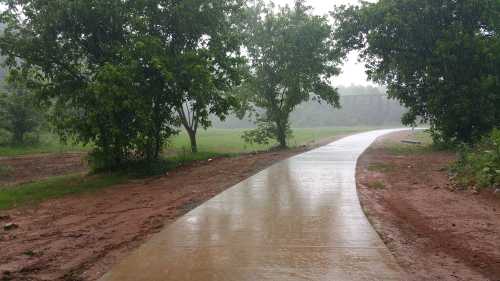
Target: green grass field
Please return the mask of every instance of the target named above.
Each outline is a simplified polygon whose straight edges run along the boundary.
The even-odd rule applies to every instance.
[[[199,130],[198,139],[199,150],[203,152],[228,153],[240,153],[257,151],[269,149],[273,144],[268,146],[262,145],[249,145],[245,143],[241,137],[243,133],[246,129],[211,129],[207,130]],[[0,146],[0,157],[6,157],[35,154],[50,153],[78,152],[91,150],[92,146],[85,146],[77,144],[65,144],[60,142],[57,136],[45,132],[41,137],[40,144],[32,146]],[[297,146],[320,140],[326,138],[369,130],[373,128],[361,127],[339,127],[335,128],[299,128],[293,129],[293,136],[289,142],[290,146]],[[185,132],[181,131],[179,135],[172,138],[166,150],[169,155],[190,150],[189,140]]]
[[[210,129],[206,131],[200,131],[198,137],[199,151],[207,151],[221,153],[241,153],[265,150],[277,144],[265,145],[250,145],[245,143],[241,137],[243,133],[246,129]],[[337,136],[350,134],[358,132],[367,131],[374,128],[360,127],[337,127],[335,128],[297,128],[293,129],[293,136],[289,141],[289,145],[292,147],[303,145],[316,141]],[[189,140],[186,134],[183,132],[171,140],[170,150],[177,151],[190,150]]]
[[[12,187],[0,188],[0,209],[7,209],[28,204],[35,204],[51,198],[55,198],[67,195],[91,192],[125,182],[133,175],[133,170],[123,173],[94,175],[90,176],[82,175],[71,175],[51,178],[31,183],[27,183]],[[195,154],[190,153],[189,141],[187,135],[183,133],[173,138],[167,151],[166,169],[170,170],[190,162],[223,156],[230,156],[248,152],[266,150],[274,145],[265,146],[259,145],[250,146],[244,143],[241,136],[245,130],[233,130],[212,129],[205,131],[200,131],[198,140],[200,152]],[[70,146],[59,143],[55,136],[46,136],[40,145],[33,147],[20,147],[0,148],[0,156],[27,155],[41,153],[58,153],[72,151],[84,151],[89,149],[82,146],[74,145]],[[314,129],[294,129],[294,137],[289,141],[290,146],[296,146],[339,136],[370,130],[370,128],[316,128]],[[0,167],[0,173],[9,171],[7,167]]]

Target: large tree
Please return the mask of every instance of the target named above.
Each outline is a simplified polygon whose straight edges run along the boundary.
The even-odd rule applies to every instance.
[[[122,165],[126,161],[138,159],[156,160],[165,138],[173,131],[170,126],[172,106],[172,97],[164,95],[163,89],[169,80],[167,67],[168,59],[163,56],[162,46],[154,37],[140,32],[147,19],[142,17],[145,3],[133,1],[109,0],[76,1],[4,0],[7,9],[2,13],[2,21],[8,25],[0,41],[1,50],[13,75],[23,79],[45,105],[56,128],[62,137],[73,136],[80,142],[95,144],[96,148],[93,154],[94,163],[99,168],[110,168]]]
[[[240,83],[241,66],[245,63],[240,54],[242,35],[238,32],[245,0],[189,0],[172,4],[171,11],[157,18],[158,22],[157,26],[161,26],[170,28],[169,32],[158,33],[166,41],[170,41],[169,51],[174,59],[173,77],[175,81],[173,90],[179,97],[178,102],[175,107],[180,121],[189,136],[193,153],[197,151],[197,144],[196,135],[199,128],[207,128],[212,125],[209,118],[211,114],[223,119],[232,107],[236,106],[236,100],[230,93],[230,89]],[[160,1],[162,6],[173,1]]]
[[[340,58],[332,47],[331,36],[332,30],[326,17],[312,15],[311,8],[305,5],[303,1],[298,0],[292,7],[288,6],[276,8],[260,2],[249,10],[248,39],[247,45],[251,77],[247,84],[250,89],[245,92],[250,93],[248,100],[251,104],[263,109],[264,113],[258,116],[258,129],[246,133],[245,138],[263,141],[272,138],[278,141],[280,147],[287,147],[287,137],[291,133],[289,118],[291,112],[300,104],[312,98],[322,100],[335,107],[339,107],[339,97],[337,91],[330,84],[330,78],[339,73],[337,66]]]
[[[166,140],[175,132],[183,104],[194,105],[195,119],[203,125],[207,125],[206,117],[210,111],[222,115],[227,109],[227,99],[218,95],[226,88],[237,82],[236,65],[241,62],[235,53],[237,42],[232,36],[232,13],[236,13],[242,4],[240,0],[216,0],[212,1],[192,0],[181,1],[159,0],[144,1],[120,0],[59,1],[55,0],[2,0],[7,8],[2,14],[2,21],[7,23],[7,28],[0,40],[0,47],[13,74],[23,78],[40,99],[51,109],[51,118],[62,137],[75,136],[78,141],[95,144],[94,161],[98,166],[109,167],[119,166],[130,160],[156,160]]]
[[[358,49],[368,69],[369,78],[376,82],[387,85],[389,96],[402,102],[409,110],[403,120],[405,124],[413,124],[419,120],[430,123],[434,138],[437,142],[456,143],[461,142],[472,143],[500,123],[500,0],[381,0],[376,3],[364,3],[360,6],[339,7],[333,14],[337,27],[335,34],[337,47],[345,53]]]

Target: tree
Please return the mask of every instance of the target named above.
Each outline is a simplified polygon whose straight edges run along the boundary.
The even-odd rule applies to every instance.
[[[161,46],[155,38],[139,32],[146,19],[140,16],[145,4],[134,1],[106,0],[75,1],[10,0],[2,1],[8,8],[2,13],[2,21],[8,25],[0,39],[0,47],[13,76],[21,77],[49,110],[50,119],[62,137],[74,136],[79,142],[95,144],[96,148],[92,155],[96,168],[112,168],[120,166],[131,160],[147,159],[152,160],[157,159],[164,140],[173,132],[170,125],[172,106],[171,97],[165,96],[162,90],[168,81]]]
[[[364,3],[360,6],[340,7],[332,14],[336,24],[335,38],[338,48],[345,54],[352,50],[359,50],[368,69],[367,73],[370,79],[381,84],[387,85],[389,96],[398,100],[410,110],[402,119],[405,124],[414,124],[419,120],[430,123],[435,142],[458,143],[462,142],[473,143],[493,128],[500,125],[500,2],[496,0],[465,0],[461,1],[447,0],[382,0],[375,3]]]
[[[178,116],[190,139],[192,151],[197,152],[196,135],[199,127],[207,128],[211,126],[209,116],[214,115],[223,120],[230,109],[237,105],[235,97],[230,94],[230,89],[239,84],[242,66],[244,62],[240,54],[241,38],[238,28],[241,21],[244,1],[240,0],[213,0],[208,3],[204,0],[191,0],[181,2],[173,7],[170,13],[158,18],[160,26],[173,26],[171,33],[160,33],[164,41],[171,39],[170,50],[174,59],[174,91],[180,97],[175,107]],[[172,1],[161,1],[163,6]],[[190,27],[186,33],[186,27]]]
[[[238,0],[216,0],[210,2],[199,0],[178,1],[160,0],[143,1],[101,0],[79,1],[3,0],[7,8],[2,14],[2,21],[7,23],[7,27],[0,39],[0,48],[12,73],[28,81],[28,85],[50,110],[51,120],[62,137],[74,136],[79,142],[95,144],[96,148],[91,157],[96,167],[113,168],[135,160],[157,160],[167,139],[174,134],[179,123],[179,117],[176,113],[184,102],[194,106],[196,121],[208,127],[207,112],[224,115],[227,99],[218,94],[237,80],[235,66],[240,61],[234,53],[236,41],[232,36],[232,10],[237,11],[242,2]]]
[[[264,109],[264,114],[257,117],[258,131],[249,132],[244,136],[247,140],[257,136],[263,143],[269,138],[277,139],[280,147],[287,147],[287,138],[291,131],[289,119],[290,114],[300,103],[313,99],[322,100],[335,107],[339,107],[339,97],[337,91],[329,83],[330,78],[339,73],[337,66],[340,62],[339,57],[332,48],[331,35],[332,30],[326,17],[311,15],[311,8],[304,5],[304,1],[296,1],[293,7],[286,6],[279,8],[277,13],[273,6],[265,6],[261,1],[249,11],[248,38],[247,46],[252,76],[248,84],[250,88],[248,100],[256,106]]]
[[[34,137],[29,141],[36,141],[38,130],[42,124],[43,116],[40,111],[36,108],[33,95],[18,81],[10,81],[5,88],[5,91],[0,93],[0,129],[3,129],[9,133],[11,140],[11,144],[18,145],[26,144],[27,140],[26,136],[30,133],[35,134]]]

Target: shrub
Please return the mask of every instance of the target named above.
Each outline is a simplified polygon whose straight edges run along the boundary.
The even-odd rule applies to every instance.
[[[482,139],[483,140],[473,147],[464,146],[460,149],[458,161],[454,165],[452,169],[456,183],[461,186],[474,186],[478,188],[500,187],[500,129],[494,129],[490,134]]]

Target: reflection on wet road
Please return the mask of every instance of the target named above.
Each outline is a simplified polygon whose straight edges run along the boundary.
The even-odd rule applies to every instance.
[[[355,167],[358,156],[379,136],[392,131],[382,130],[355,135],[276,164],[215,197],[168,226],[103,277],[101,281],[154,281],[175,280],[220,281],[267,280],[271,281],[290,280],[326,280],[330,281],[359,280],[402,280],[399,267],[364,215],[360,206],[355,187]]]

